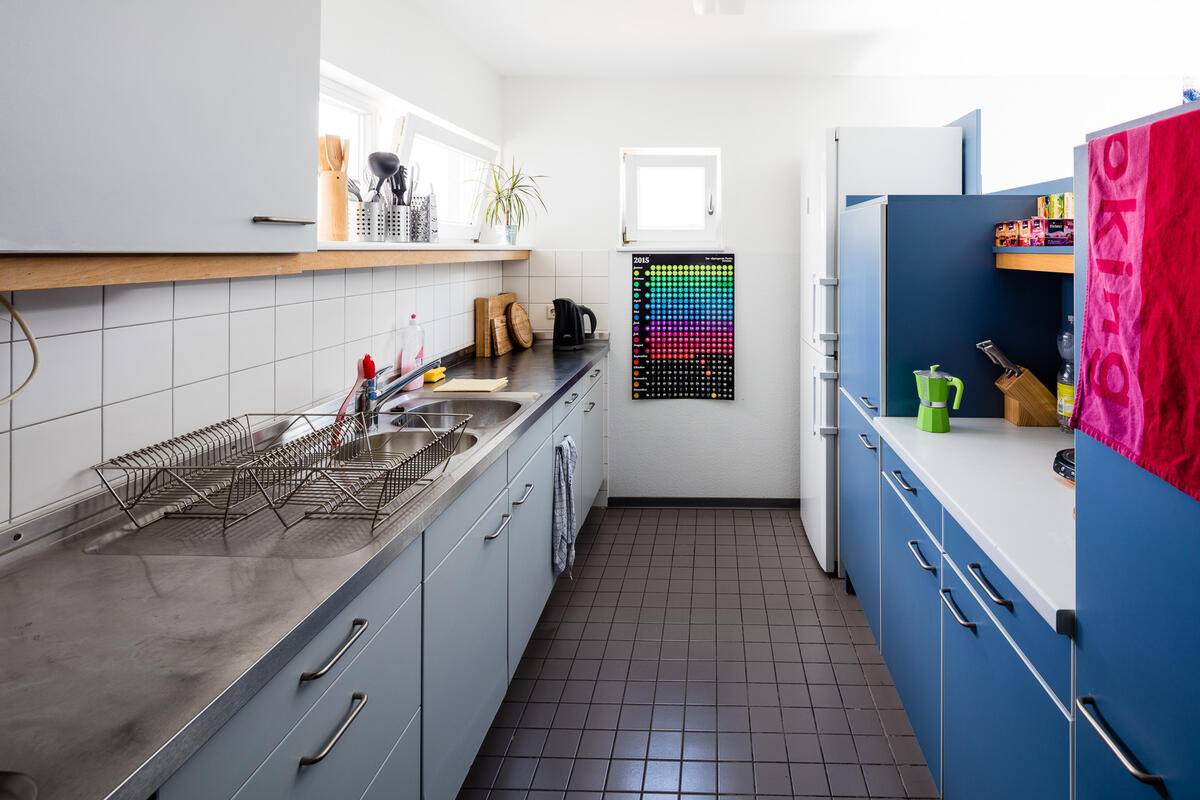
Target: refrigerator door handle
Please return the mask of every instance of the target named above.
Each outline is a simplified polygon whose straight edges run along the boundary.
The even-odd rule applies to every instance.
[[[812,337],[813,343],[820,342],[837,341],[838,336],[836,332],[820,330],[824,327],[825,319],[818,319],[818,310],[825,308],[824,304],[818,302],[818,296],[822,288],[830,288],[838,286],[840,280],[835,277],[820,277],[814,274],[812,278],[812,290],[810,294],[811,303]]]
[[[839,433],[836,425],[830,425],[820,422],[825,416],[821,408],[824,404],[824,392],[820,390],[818,381],[836,381],[839,376],[839,372],[824,370],[814,367],[812,384],[813,394],[813,429],[816,434],[822,436],[835,436]]]

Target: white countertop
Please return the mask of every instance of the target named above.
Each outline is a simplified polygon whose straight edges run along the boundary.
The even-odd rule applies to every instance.
[[[873,426],[961,526],[1054,629],[1057,611],[1075,609],[1075,547],[1074,490],[1057,477],[1051,468],[1056,451],[1073,446],[1073,436],[1051,427],[1019,427],[999,418],[951,418],[951,431],[946,434],[933,434],[917,430],[913,417],[878,417]]]
[[[512,245],[492,243],[458,242],[418,243],[343,241],[320,240],[317,244],[318,251],[329,250],[465,250],[500,251],[525,250],[530,249],[530,245]]]

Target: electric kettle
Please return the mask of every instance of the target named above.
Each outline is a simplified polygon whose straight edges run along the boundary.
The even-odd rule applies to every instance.
[[[935,364],[927,370],[918,370],[914,372],[920,404],[917,417],[917,426],[920,430],[937,433],[948,432],[950,428],[948,400],[950,386],[956,388],[953,407],[956,411],[960,407],[963,389],[963,384],[961,380],[949,374],[939,371],[939,365]]]
[[[595,313],[588,307],[579,305],[567,298],[558,298],[553,301],[555,312],[553,335],[553,350],[577,350],[582,348],[586,340],[594,338],[597,321]],[[591,330],[585,334],[583,319],[584,315],[590,318]]]

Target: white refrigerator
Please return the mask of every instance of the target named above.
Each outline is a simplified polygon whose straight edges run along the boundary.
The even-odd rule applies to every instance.
[[[839,212],[856,199],[887,194],[962,194],[963,182],[963,133],[961,127],[841,127],[828,131],[826,145],[826,171],[806,187],[807,232],[802,263],[802,300],[800,309],[803,335],[800,353],[804,385],[800,387],[803,438],[799,448],[801,465],[800,511],[804,527],[817,559],[824,571],[833,572],[838,564],[837,415],[838,361],[838,258],[837,249]]]

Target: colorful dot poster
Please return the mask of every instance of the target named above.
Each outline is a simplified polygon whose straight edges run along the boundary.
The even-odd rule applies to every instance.
[[[734,254],[634,254],[632,267],[633,283],[632,345],[632,396],[634,400],[683,398],[734,400]]]

